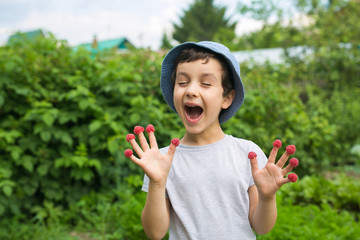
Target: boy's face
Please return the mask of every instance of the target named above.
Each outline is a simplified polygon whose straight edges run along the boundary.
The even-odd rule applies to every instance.
[[[203,59],[190,62],[179,63],[176,70],[176,76],[174,90],[174,103],[176,110],[180,117],[188,133],[195,134],[199,134],[205,131],[211,131],[213,127],[217,128],[220,126],[218,118],[221,110],[228,108],[231,104],[234,97],[234,91],[225,97],[223,96],[222,77],[222,67],[218,60],[209,57],[208,63]]]

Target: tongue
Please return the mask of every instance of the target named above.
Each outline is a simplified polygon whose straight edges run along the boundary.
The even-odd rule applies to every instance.
[[[191,119],[195,119],[199,118],[203,111],[200,107],[191,107],[189,110],[189,115]]]

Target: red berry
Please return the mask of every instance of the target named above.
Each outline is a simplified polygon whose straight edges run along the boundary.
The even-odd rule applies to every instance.
[[[296,149],[297,148],[293,145],[290,145],[286,147],[286,152],[291,155],[295,153]]]
[[[132,156],[133,155],[133,151],[130,149],[126,149],[124,153],[125,157],[129,157],[128,158]]]
[[[155,130],[154,126],[150,124],[146,127],[146,132],[150,133],[148,132],[154,132]]]
[[[180,140],[177,138],[175,138],[171,140],[171,143],[175,145],[176,147],[180,144]]]
[[[135,135],[133,134],[128,134],[126,137],[126,141],[128,141],[129,143],[130,140],[135,139]]]
[[[294,173],[292,173],[288,175],[288,179],[292,182],[296,182],[298,178],[298,176]]]
[[[290,165],[293,167],[297,167],[299,164],[299,160],[296,158],[291,158],[289,161]]]
[[[257,157],[257,154],[254,152],[249,152],[248,157],[249,159],[253,159]]]
[[[278,139],[273,142],[273,146],[279,148],[283,145],[282,144],[281,140]]]
[[[141,134],[139,133],[144,131],[144,128],[140,126],[136,126],[134,129],[134,132],[136,135]]]

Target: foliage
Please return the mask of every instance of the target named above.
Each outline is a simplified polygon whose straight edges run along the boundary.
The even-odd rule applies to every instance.
[[[258,236],[258,239],[353,239],[357,239],[360,234],[360,225],[359,221],[360,211],[360,201],[358,197],[360,193],[360,184],[357,178],[349,177],[343,174],[338,174],[331,178],[325,178],[321,175],[307,176],[302,179],[295,184],[288,184],[283,186],[277,195],[278,219],[274,228],[269,234],[262,236]]]
[[[0,49],[0,188],[0,215],[10,215],[24,213],[31,213],[48,201],[64,207],[74,203],[90,191],[108,190],[116,187],[125,176],[142,171],[123,156],[125,135],[137,124],[145,125],[151,122],[159,128],[174,130],[159,132],[159,145],[165,145],[176,133],[180,126],[173,113],[167,113],[167,106],[160,102],[161,96],[158,86],[159,70],[161,57],[151,51],[141,51],[117,56],[113,54],[99,55],[93,60],[85,50],[74,52],[63,42],[51,37],[31,42],[18,41]]]
[[[159,47],[163,50],[168,50],[172,48],[173,47],[170,42],[170,40],[167,34],[164,31],[161,41],[161,47]]]
[[[263,29],[241,36],[236,39],[237,45],[236,50],[280,47],[286,48],[293,46],[311,46],[316,48],[331,47],[339,46],[339,44],[350,44],[355,48],[359,46],[360,31],[358,27],[360,6],[357,0],[341,0],[331,1],[325,4],[324,1],[316,0],[298,0],[293,2],[292,7],[293,12],[285,12],[282,5],[276,4],[275,0],[260,1],[254,0],[247,4],[239,4],[239,12],[244,15],[248,15],[255,19],[263,21]],[[269,21],[274,18],[278,19],[274,23]]]
[[[227,38],[226,40],[230,42],[234,39],[235,35],[235,29],[236,23],[230,23],[230,19],[225,17],[226,7],[221,7],[215,6],[213,0],[196,0],[190,5],[189,9],[184,11],[184,15],[180,19],[180,24],[173,23],[174,29],[173,38],[180,43],[188,41],[194,41],[196,42],[206,40],[212,40],[217,33],[223,32],[226,30],[231,33],[226,34]],[[219,36],[217,34],[217,39]]]

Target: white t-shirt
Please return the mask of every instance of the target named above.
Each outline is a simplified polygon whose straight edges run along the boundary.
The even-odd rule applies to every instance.
[[[267,157],[259,147],[253,142],[227,135],[221,140],[212,144],[200,146],[189,146],[181,144],[177,147],[170,172],[167,180],[166,189],[166,197],[171,201],[170,217],[169,240],[176,240],[194,239],[198,240],[245,239],[256,239],[249,222],[249,199],[248,190],[254,183],[251,172],[250,160],[248,158],[248,154],[251,150],[257,154],[259,168],[264,167],[267,161]],[[145,174],[142,190],[148,192],[149,179]],[[168,147],[160,149],[163,153],[167,153]]]

